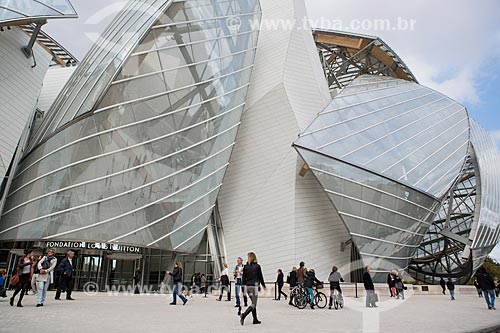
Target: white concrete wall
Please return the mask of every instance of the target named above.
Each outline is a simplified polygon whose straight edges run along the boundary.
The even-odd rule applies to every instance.
[[[0,175],[3,178],[12,158],[22,133],[34,111],[37,99],[38,98],[44,77],[52,57],[38,44],[34,44],[34,50],[37,66],[32,68],[33,62],[32,58],[27,59],[20,49],[28,44],[29,36],[20,29],[13,26],[11,30],[4,29],[0,34],[0,148]]]
[[[330,101],[327,83],[323,74],[310,29],[304,29],[305,6],[303,0],[286,0],[282,1],[264,0],[260,2],[263,10],[263,25],[259,37],[256,61],[247,102],[236,144],[219,198],[219,207],[225,235],[227,258],[231,266],[238,256],[245,256],[248,251],[255,251],[263,267],[266,280],[274,280],[277,268],[282,268],[286,273],[303,259],[308,267],[315,268],[320,279],[325,279],[333,263],[339,266],[349,263],[350,247],[340,253],[340,242],[350,238],[328,198],[311,173],[302,178],[298,173],[303,164],[291,145],[297,136]],[[271,20],[290,21],[296,19],[294,29],[266,30]]]

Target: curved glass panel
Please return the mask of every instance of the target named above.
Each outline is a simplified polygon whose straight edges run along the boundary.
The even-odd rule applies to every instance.
[[[77,14],[69,0],[0,0],[0,24],[3,24],[19,22],[29,22],[37,20],[42,20],[52,18],[76,18]]]
[[[495,246],[499,242],[500,232],[500,154],[496,145],[490,136],[476,121],[471,120],[471,142],[476,156],[480,179],[480,190],[478,195],[480,196],[480,205],[479,216],[475,217],[472,236],[473,264],[473,268],[476,269],[481,266],[486,256]]]
[[[148,15],[137,17],[137,25],[149,24],[142,39],[130,48],[130,55],[123,59],[117,53],[110,63],[118,61],[117,74],[99,100],[90,95],[81,99],[82,105],[88,104],[93,111],[77,118],[44,139],[20,164],[11,188],[1,221],[0,239],[54,239],[108,241],[185,252],[195,249],[202,237],[215,203],[234,144],[244,106],[254,59],[261,10],[257,0],[212,1],[201,0],[174,3],[160,13],[154,22]],[[58,96],[62,114],[69,114],[73,97],[82,97],[90,91],[84,85],[65,96]],[[94,75],[93,57],[89,55],[80,67],[86,69],[82,77]],[[225,16],[241,17],[238,27],[229,27]],[[128,32],[113,30],[107,32],[119,40]],[[117,19],[138,13],[126,9]],[[98,85],[99,78],[95,77],[88,81]],[[152,4],[159,9],[168,2]],[[145,2],[133,1],[129,7]]]
[[[370,265],[376,274],[377,280],[383,281],[389,271],[395,268],[405,269],[417,250],[435,216],[435,212],[439,206],[439,202],[431,197],[413,189],[357,167],[304,148],[295,146],[299,153],[327,193],[346,226],[359,251],[365,265]]]
[[[469,139],[469,127],[468,116],[465,108],[447,97],[430,89],[411,82],[378,76],[363,76],[353,81],[353,86],[342,91],[317,117],[295,143],[298,145],[353,164],[439,198],[445,194],[459,174],[464,163],[467,152]]]

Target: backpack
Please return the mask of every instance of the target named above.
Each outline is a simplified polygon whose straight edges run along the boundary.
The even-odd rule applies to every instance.
[[[42,269],[45,270],[49,269],[51,265],[51,260],[52,262],[53,258],[49,260],[47,256],[44,257],[45,260],[42,261],[41,264]]]

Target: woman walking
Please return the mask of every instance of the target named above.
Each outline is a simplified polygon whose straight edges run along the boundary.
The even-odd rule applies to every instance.
[[[230,296],[229,285],[230,285],[229,274],[228,265],[225,263],[223,263],[223,268],[220,279],[221,286],[219,298],[216,300],[221,301],[223,296],[224,291],[226,291],[227,297],[227,301],[231,300]]]
[[[19,294],[19,298],[17,303],[17,307],[23,307],[22,300],[27,289],[30,284],[31,272],[32,259],[33,251],[28,249],[24,251],[24,256],[19,259],[18,265],[17,270],[18,268],[19,281],[17,285],[16,284],[16,289],[13,295],[10,299],[10,305],[12,306],[14,305],[15,297]]]
[[[278,289],[278,296],[277,301],[279,301],[281,297],[281,295],[283,295],[285,299],[285,301],[287,300],[287,296],[282,290],[284,283],[284,275],[282,270],[280,269],[278,269],[277,274],[277,278],[276,282]]]
[[[257,309],[258,293],[261,284],[264,289],[266,289],[266,287],[262,273],[261,267],[258,263],[255,253],[251,252],[248,255],[248,261],[243,270],[243,284],[246,288],[247,293],[252,303],[240,316],[240,322],[243,326],[245,319],[251,312],[253,317],[253,324],[261,324],[257,317]]]
[[[169,304],[172,305],[176,305],[177,297],[178,296],[183,301],[183,305],[185,305],[186,304],[188,300],[182,295],[182,266],[181,262],[176,262],[173,272],[168,272],[169,275],[172,276],[174,284],[173,293],[173,301]]]

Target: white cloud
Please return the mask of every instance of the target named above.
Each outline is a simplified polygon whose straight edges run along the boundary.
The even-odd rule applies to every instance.
[[[399,17],[408,20],[415,20],[415,27],[412,31],[388,30],[361,30],[353,32],[379,36],[393,48],[413,72],[420,83],[445,93],[459,102],[473,104],[480,102],[482,92],[480,82],[484,78],[494,74],[488,67],[488,62],[500,56],[500,27],[497,22],[497,14],[500,10],[500,2],[493,0],[484,0],[480,6],[467,0],[446,0],[433,2],[430,9],[428,1],[399,1],[391,0],[365,1],[337,0],[333,3],[325,0],[306,0],[311,18],[319,21],[321,17],[331,20],[339,20],[350,22],[355,19],[388,19],[395,23]]]
[[[500,130],[498,130],[490,132],[490,134],[493,139],[499,148],[500,148]]]

